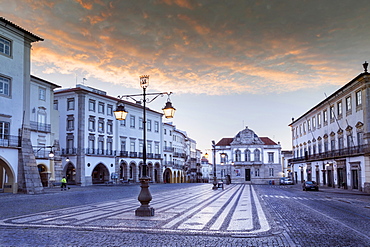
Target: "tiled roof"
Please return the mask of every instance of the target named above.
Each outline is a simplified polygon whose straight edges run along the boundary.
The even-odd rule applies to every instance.
[[[267,145],[276,145],[278,144],[274,142],[274,141],[267,137],[260,137],[261,140]]]
[[[218,146],[229,146],[230,144],[233,140],[233,138],[223,138],[215,145]]]
[[[33,38],[34,38],[34,41],[44,41],[44,39],[28,31],[12,22],[8,20],[3,17],[0,17],[0,21],[2,21],[25,33],[29,35]]]

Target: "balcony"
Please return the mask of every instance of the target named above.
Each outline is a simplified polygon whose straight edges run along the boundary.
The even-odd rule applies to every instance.
[[[310,155],[308,155],[308,154],[303,157],[299,157],[291,159],[289,159],[289,162],[309,162],[327,159],[334,159],[345,158],[349,156],[356,156],[360,155],[369,154],[370,152],[370,145],[369,144],[347,148],[340,149],[321,153]]]
[[[137,158],[137,152],[130,152],[130,158]]]
[[[119,154],[120,157],[129,157],[129,155],[128,151],[120,151]]]
[[[0,135],[0,147],[20,147],[20,137],[18,136],[4,135]]]
[[[39,123],[40,122],[30,121],[30,126],[31,130],[36,131],[48,133],[52,132],[51,131],[51,124]]]
[[[165,152],[173,152],[174,150],[174,148],[169,146],[165,146],[164,149]]]
[[[77,148],[65,148],[67,149],[62,149],[62,155],[75,155],[77,154],[76,149]]]
[[[114,156],[114,154],[113,150],[98,149],[88,148],[85,151],[86,154],[88,155],[105,156]]]

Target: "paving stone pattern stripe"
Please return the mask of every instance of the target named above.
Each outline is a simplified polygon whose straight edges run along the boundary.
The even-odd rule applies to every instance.
[[[174,192],[165,192],[154,194],[151,205],[155,210],[155,215],[151,217],[136,217],[134,212],[140,203],[135,199],[127,199],[67,208],[13,218],[0,221],[0,225],[28,227],[77,228],[86,229],[106,229],[126,231],[165,232],[173,232],[179,234],[224,235],[232,235],[245,236],[258,233],[265,233],[271,230],[270,224],[264,212],[257,195],[252,185],[244,184],[231,184],[224,190],[213,190],[208,184],[198,187],[195,192],[188,189],[181,189]]]

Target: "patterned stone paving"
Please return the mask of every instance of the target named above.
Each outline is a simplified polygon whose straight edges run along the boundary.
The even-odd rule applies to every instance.
[[[225,190],[211,190],[207,187],[202,187],[194,192],[187,189],[177,190],[175,195],[169,192],[156,194],[151,204],[155,211],[155,216],[149,217],[136,217],[134,212],[140,203],[135,199],[127,199],[62,209],[8,219],[0,221],[0,225],[30,227],[68,228],[91,229],[103,229],[142,232],[153,232],[158,233],[162,232],[179,234],[214,235],[244,236],[267,233],[271,230],[271,226],[262,207],[259,199],[253,187],[247,184],[237,184],[228,186]]]

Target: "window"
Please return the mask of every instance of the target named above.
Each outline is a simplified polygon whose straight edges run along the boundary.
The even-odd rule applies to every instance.
[[[362,105],[362,91],[358,91],[357,93],[356,91],[356,106],[358,106]]]
[[[358,146],[362,145],[362,139],[363,137],[362,132],[357,132],[357,144]]]
[[[273,163],[274,161],[274,153],[273,152],[269,152],[268,155],[268,161],[269,163]]]
[[[121,152],[126,151],[126,140],[121,140]]]
[[[246,150],[245,151],[245,161],[250,162],[251,160],[251,153],[249,149],[248,149]]]
[[[321,114],[320,112],[317,116],[317,125],[319,129],[321,126]]]
[[[8,40],[1,37],[0,38],[0,53],[2,53],[8,56],[11,56],[11,41]]]
[[[89,131],[95,131],[95,117],[94,116],[90,116],[89,119],[89,127],[88,125]]]
[[[113,105],[107,105],[107,115],[112,116],[113,116]]]
[[[259,162],[260,160],[260,150],[256,149],[254,152],[254,161],[255,161]]]
[[[10,79],[3,77],[0,76],[0,95],[3,95],[10,96]]]
[[[324,152],[328,152],[328,141],[326,141],[328,140],[324,141]]]
[[[130,143],[130,152],[135,152],[135,140],[131,140]]]
[[[330,106],[330,120],[333,121],[335,117],[334,110],[334,106]]]
[[[318,153],[322,153],[322,144],[320,141],[318,144]]]
[[[260,176],[260,173],[258,168],[256,168],[255,171],[255,176],[258,177]]]
[[[316,116],[312,117],[312,128],[316,128],[316,117],[314,117]]]
[[[340,150],[344,148],[344,141],[343,137],[338,137],[338,149]]]
[[[148,119],[147,122],[147,131],[151,131],[152,129],[152,121]]]
[[[166,135],[167,134],[167,130],[165,128],[164,130],[164,135]]]
[[[68,153],[72,153],[72,149],[74,148],[74,138],[73,134],[68,134],[67,137],[67,146],[66,144],[68,152]]]
[[[351,102],[351,96],[350,96],[346,98],[346,110],[347,112],[351,111],[352,107]]]
[[[156,134],[157,133],[159,132],[159,122],[157,121],[155,121],[155,125],[154,126]]]
[[[269,176],[272,177],[274,176],[274,169],[273,168],[269,168]]]
[[[143,148],[143,141],[139,141],[139,152],[141,152],[142,154]]]
[[[132,116],[131,114],[130,119],[130,126],[131,128],[135,128],[135,116]]]
[[[309,118],[307,121],[307,125],[308,131],[311,131],[311,122]]]
[[[335,140],[333,140],[335,139],[331,140],[331,149],[332,151],[335,150]]]
[[[74,98],[70,98],[68,99],[67,100],[67,110],[74,110],[75,106],[75,103]]]
[[[58,100],[54,100],[53,107],[54,110],[58,110]]]
[[[126,119],[124,120],[120,120],[120,125],[122,126],[126,126]]]
[[[89,111],[91,111],[95,112],[95,104],[96,104],[95,100],[91,100],[90,98],[89,103]]]
[[[353,145],[353,140],[352,135],[347,135],[347,146],[348,148],[353,146],[354,144]]]
[[[113,124],[112,120],[108,120],[107,125],[107,132],[108,134],[112,134],[113,132]]]
[[[147,144],[147,153],[152,153],[152,144],[153,143],[149,142]]]
[[[10,123],[8,122],[0,121],[0,139],[9,139]]]
[[[155,143],[155,154],[159,154],[160,153],[159,148],[159,143]]]
[[[240,150],[236,150],[235,155],[235,160],[236,162],[241,161],[241,151]]]
[[[74,116],[72,115],[67,115],[67,131],[73,131],[74,129]]]
[[[326,123],[327,123],[328,119],[327,112],[327,110],[324,110],[323,113],[323,122]]]
[[[341,101],[337,103],[337,114],[339,118],[342,114],[342,102]]]
[[[104,154],[104,141],[103,137],[99,137],[98,144],[98,154]]]
[[[111,137],[110,136],[107,140],[107,153],[105,154],[109,155],[112,155],[113,153],[113,141]]]
[[[90,154],[94,154],[95,143],[95,139],[94,135],[89,135],[88,150],[89,148],[88,153]]]
[[[45,101],[46,99],[46,89],[45,88],[41,88],[40,86],[39,91],[39,100],[41,100]]]
[[[100,118],[99,117],[98,124],[98,132],[103,133],[104,133],[104,119]]]
[[[139,129],[143,129],[143,123],[144,125],[143,121],[143,118],[139,117]]]
[[[103,102],[99,102],[98,107],[98,113],[104,114],[104,110],[105,104]]]
[[[303,125],[303,132],[305,135],[306,131],[306,122],[304,122]]]

